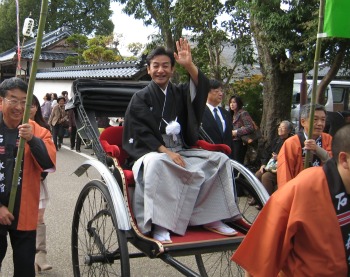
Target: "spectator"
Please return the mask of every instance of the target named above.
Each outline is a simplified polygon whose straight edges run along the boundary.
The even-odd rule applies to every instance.
[[[260,180],[269,194],[270,196],[274,192],[277,187],[277,156],[282,146],[286,139],[290,137],[293,130],[293,126],[291,122],[287,121],[282,121],[278,128],[278,135],[264,151],[263,155],[261,160],[262,164],[260,168],[256,173],[256,177]]]
[[[0,148],[4,150],[0,154],[2,182],[0,187],[0,267],[7,250],[7,234],[9,234],[13,252],[14,273],[14,277],[35,277],[35,271],[34,265],[36,249],[35,251],[36,234],[39,202],[41,172],[46,171],[54,171],[56,158],[54,147],[50,131],[42,127],[33,121],[21,125],[21,123],[26,103],[27,91],[27,84],[19,78],[14,77],[3,81],[0,86],[0,103],[2,106],[2,112],[0,115],[0,133],[3,139],[0,142]],[[18,142],[20,137],[25,140],[25,148],[22,163],[22,167],[18,181],[17,196],[14,205],[14,210],[12,214],[8,209],[9,201],[16,156],[18,149]]]
[[[75,117],[75,113],[73,109],[70,109],[68,112],[69,129],[70,137],[70,149],[73,150],[74,150],[75,147],[76,152],[81,152],[81,150],[80,149],[82,140],[77,131],[76,121]]]
[[[311,105],[307,104],[302,107],[300,115],[301,119],[300,123],[303,129],[293,136],[285,141],[278,154],[277,177],[277,183],[279,188],[298,175],[304,168],[304,163],[306,150],[310,150],[312,152],[313,156],[310,162],[310,166],[319,166],[330,158],[332,136],[323,132],[326,121],[326,111],[324,107],[318,104],[315,105],[314,126],[312,138],[308,138],[309,126],[309,121]]]
[[[48,262],[46,257],[47,253],[46,244],[46,226],[44,220],[44,216],[46,207],[49,200],[49,196],[47,182],[47,172],[41,172],[40,191],[40,196],[39,207],[38,220],[36,234],[36,244],[35,267],[37,272],[44,271],[52,269],[52,266]],[[34,121],[42,127],[43,127],[50,131],[50,126],[46,122],[42,115],[40,107],[40,103],[34,94],[31,108],[30,113],[30,119]]]
[[[243,110],[243,103],[242,99],[238,96],[234,95],[229,99],[229,103],[230,111],[232,117],[233,123],[233,128],[232,135],[233,139],[232,146],[232,158],[238,162],[244,165],[244,161],[247,150],[247,145],[244,144],[241,138],[241,136],[250,134],[254,132],[254,125],[252,119],[247,111]]]
[[[63,138],[66,126],[67,128],[68,126],[68,115],[66,111],[65,110],[65,98],[61,96],[60,96],[57,101],[58,101],[58,105],[54,106],[50,116],[48,124],[52,127],[52,133],[55,146],[57,151],[60,149],[63,142]]]
[[[51,106],[52,108],[57,105],[57,101],[58,97],[56,93],[51,93]]]
[[[46,94],[43,99],[44,99],[44,103],[41,106],[41,113],[46,123],[47,122],[48,122],[52,109],[51,104],[51,95],[48,93],[46,93]]]
[[[229,112],[224,109],[220,107],[224,94],[222,90],[222,83],[214,79],[209,80],[210,90],[208,94],[207,102],[206,107],[204,111],[202,122],[202,126],[204,130],[215,144],[227,144],[231,149],[232,145],[232,122],[231,117]]]
[[[349,276],[349,269],[350,251],[349,244],[350,222],[346,217],[350,212],[350,125],[346,125],[337,131],[332,142],[332,150],[333,158],[329,159],[322,167],[313,167],[306,169],[273,194],[262,210],[245,238],[233,256],[233,260],[247,270],[246,276],[262,277],[271,276]]]
[[[221,221],[225,219],[232,221],[239,213],[234,200],[233,183],[230,160],[225,154],[197,149],[186,149],[185,145],[191,146],[195,144],[198,138],[199,124],[201,122],[209,89],[209,81],[197,68],[192,61],[191,51],[187,40],[181,39],[176,42],[177,53],[170,52],[161,47],[156,48],[147,56],[147,69],[153,80],[148,86],[134,94],[130,102],[125,115],[123,139],[123,147],[135,162],[133,169],[136,183],[133,201],[133,208],[139,229],[142,233],[149,234],[153,228],[153,238],[164,243],[171,243],[169,230],[183,236],[188,225],[202,225],[209,230],[225,235],[237,235],[236,231]],[[169,81],[175,69],[175,60],[186,69],[191,78],[191,84],[175,85]]]
[[[61,93],[61,97],[62,95],[65,99],[66,103],[67,103],[69,99],[68,96],[68,92],[66,91],[62,91]]]

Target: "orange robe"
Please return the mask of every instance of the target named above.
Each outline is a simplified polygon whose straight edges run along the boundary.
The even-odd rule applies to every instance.
[[[43,170],[34,158],[31,153],[29,145],[26,142],[25,147],[23,169],[23,175],[21,187],[21,194],[17,230],[27,231],[37,229],[37,224],[38,212],[40,193],[40,183],[41,173]],[[50,131],[40,126],[32,120],[29,121],[33,128],[34,136],[35,136],[43,140],[47,149],[49,155],[54,165],[56,164],[56,152]],[[55,169],[54,167],[51,171],[52,173]],[[19,203],[15,203],[16,207]]]
[[[285,186],[275,192],[264,207],[245,238],[231,259],[244,268],[255,277],[268,277],[283,276],[303,277],[314,276],[320,277],[325,276],[335,276],[340,277],[347,276],[347,265],[343,239],[337,216],[331,198],[325,174],[322,167],[312,167],[303,171]]]
[[[286,140],[282,146],[278,155],[277,179],[278,188],[282,187],[286,183],[297,176],[304,168],[303,160],[302,155],[302,150],[300,142],[298,135],[294,135]],[[331,156],[331,147],[332,137],[328,134],[322,132],[322,148],[325,149]]]

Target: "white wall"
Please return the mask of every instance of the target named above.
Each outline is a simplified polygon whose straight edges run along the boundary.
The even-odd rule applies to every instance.
[[[60,96],[62,91],[68,91],[68,97],[71,98],[72,96],[71,88],[72,86],[73,80],[36,80],[35,82],[34,89],[34,93],[37,97],[42,105],[43,101],[43,97],[44,97],[46,93],[55,93],[59,96]]]

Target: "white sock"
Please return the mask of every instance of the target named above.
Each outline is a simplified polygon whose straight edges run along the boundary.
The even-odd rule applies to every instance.
[[[169,231],[165,228],[161,226],[155,225],[154,226],[153,238],[157,238],[156,239],[161,241],[170,240],[170,235]]]

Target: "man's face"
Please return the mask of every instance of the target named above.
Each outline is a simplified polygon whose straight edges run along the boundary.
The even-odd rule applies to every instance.
[[[160,56],[155,56],[150,62],[150,66],[147,67],[148,73],[151,77],[154,82],[158,84],[162,89],[165,89],[168,83],[170,78],[172,77],[174,70],[174,69],[171,65],[171,61],[169,57],[165,55],[158,55]]]
[[[7,92],[6,97],[0,97],[1,105],[2,103],[2,108],[3,118],[6,125],[10,128],[16,128],[22,120],[25,107],[26,98],[27,94],[21,90],[19,89],[12,89]]]
[[[313,135],[313,139],[315,139],[319,136],[320,136],[324,129],[326,124],[326,115],[324,111],[320,110],[316,110],[314,116],[314,122]],[[306,119],[302,118],[301,119],[301,125],[302,125],[304,129],[306,134],[308,134],[309,130],[309,118]]]
[[[215,107],[219,105],[222,102],[223,98],[223,92],[221,86],[220,88],[212,89],[209,91],[208,96],[207,102],[211,105]]]

